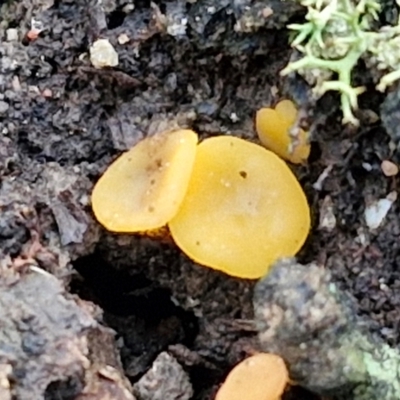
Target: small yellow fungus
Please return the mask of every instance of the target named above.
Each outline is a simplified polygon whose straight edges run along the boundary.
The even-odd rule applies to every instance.
[[[273,153],[256,144],[230,136],[219,136],[204,140],[199,145],[188,190],[179,211],[169,223],[170,232],[175,242],[187,255],[200,264],[222,271],[230,275],[243,278],[256,279],[264,275],[273,263],[280,257],[293,256],[302,246],[308,234],[310,226],[310,210],[304,193],[297,180],[285,162]]]
[[[142,232],[156,230],[166,225],[178,211],[187,190],[195,158],[198,140],[197,134],[190,130],[179,130],[147,137],[121,156],[109,167],[96,184],[92,194],[92,207],[97,220],[110,231],[119,232]]]
[[[256,115],[256,130],[262,144],[268,149],[274,152],[284,159],[296,164],[305,162],[308,158],[310,153],[310,145],[308,141],[308,133],[301,129],[296,137],[290,136],[290,130],[297,118],[297,110],[293,102],[287,100],[283,100],[276,105],[275,109],[267,108],[263,108],[258,111]]]
[[[278,400],[281,398],[289,379],[287,369],[283,360],[277,355],[265,353],[259,353],[248,358],[241,362],[232,369],[227,378],[217,393],[215,400]]]

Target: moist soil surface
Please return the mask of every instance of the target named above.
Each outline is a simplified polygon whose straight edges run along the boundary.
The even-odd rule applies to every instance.
[[[342,126],[338,95],[328,93],[315,103],[305,82],[298,76],[283,78],[278,74],[292,56],[286,24],[301,21],[305,11],[292,2],[262,0],[254,4],[249,0],[174,0],[170,1],[94,0],[0,0],[0,253],[2,269],[22,277],[31,265],[58,279],[50,289],[87,311],[98,326],[89,357],[92,367],[98,353],[113,354],[120,381],[112,381],[129,389],[147,372],[158,355],[165,350],[177,360],[193,385],[193,399],[210,399],[233,365],[257,349],[256,336],[251,326],[253,281],[240,280],[197,265],[185,257],[172,243],[128,235],[110,234],[95,221],[90,204],[90,193],[97,179],[117,156],[148,135],[176,127],[192,127],[202,138],[222,133],[239,136],[257,142],[254,126],[255,110],[275,104],[281,98],[292,98],[303,111],[311,133],[311,154],[307,166],[291,166],[306,193],[312,210],[312,231],[298,258],[301,263],[316,262],[331,270],[336,283],[355,298],[359,313],[370,320],[370,330],[394,347],[399,344],[400,298],[399,206],[396,200],[377,229],[369,228],[363,215],[367,207],[398,189],[398,177],[385,175],[380,164],[385,160],[398,164],[399,95],[395,87],[388,96],[373,90],[374,77],[361,63],[355,72],[354,83],[368,87],[359,102],[360,127]],[[37,389],[28,369],[19,375],[13,371],[13,398],[25,400],[26,390],[48,399],[82,399],[82,373],[62,368]],[[99,38],[108,39],[120,57],[116,67],[95,69],[89,59],[89,46]],[[72,317],[42,331],[43,338],[51,332],[60,340],[73,337],[90,325],[74,308]],[[35,290],[32,298],[27,290],[26,305],[36,301],[40,306],[31,309],[34,320],[47,306],[45,291]],[[33,371],[44,359],[14,350],[13,363],[31,362]],[[284,398],[296,400],[314,397],[295,387]],[[383,18],[393,18],[394,5],[389,1]],[[13,335],[21,335],[24,327],[14,326]],[[8,364],[2,348],[0,363]],[[44,315],[41,324],[50,324]],[[114,394],[112,398],[130,398]],[[82,361],[82,370],[89,367]]]

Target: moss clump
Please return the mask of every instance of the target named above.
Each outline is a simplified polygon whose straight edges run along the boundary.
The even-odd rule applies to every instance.
[[[351,123],[358,126],[358,119],[353,115],[358,106],[357,101],[358,95],[365,90],[361,87],[353,87],[351,81],[352,72],[358,61],[363,58],[367,65],[380,72],[381,78],[376,86],[378,90],[383,91],[400,77],[400,18],[396,26],[384,26],[378,31],[374,31],[372,25],[373,21],[378,19],[378,14],[381,8],[379,2],[372,0],[293,0],[307,8],[306,23],[289,25],[288,28],[296,32],[291,45],[304,55],[299,60],[291,62],[280,74],[285,75],[296,71],[313,82],[315,95],[320,96],[330,90],[338,91],[341,95],[341,107],[343,114],[343,123]]]

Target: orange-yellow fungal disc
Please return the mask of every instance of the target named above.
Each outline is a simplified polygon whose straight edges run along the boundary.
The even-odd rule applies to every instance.
[[[256,279],[264,275],[272,264],[280,257],[293,256],[302,246],[308,234],[310,226],[310,210],[304,193],[295,177],[285,162],[276,155],[260,146],[241,139],[229,136],[220,136],[207,139],[199,144],[192,174],[187,193],[178,213],[169,223],[170,232],[175,242],[187,255],[200,264],[222,271],[230,275],[243,278]]]
[[[288,382],[288,372],[284,362],[278,355],[263,353],[259,353],[248,358],[241,362],[235,367],[234,367],[217,393],[215,400],[279,400],[281,397]]]
[[[275,109],[267,108],[263,108],[258,111],[256,115],[256,130],[260,140],[263,145],[283,158],[293,163],[303,163],[308,159],[310,152],[310,146],[308,140],[308,133],[301,129],[297,137],[291,137],[290,130],[297,118],[297,110],[293,102],[287,100],[283,100],[276,105]]]
[[[294,124],[296,120],[298,112],[293,102],[289,100],[281,100],[275,107],[275,111],[289,124]]]
[[[106,171],[96,184],[92,194],[92,207],[97,220],[108,230],[116,232],[139,232],[150,231],[165,226],[170,219],[176,214],[186,193],[195,158],[198,140],[197,134],[190,130],[180,130],[159,134],[144,139],[130,150],[119,157]]]

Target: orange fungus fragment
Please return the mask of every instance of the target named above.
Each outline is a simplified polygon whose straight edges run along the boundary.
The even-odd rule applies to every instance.
[[[310,145],[308,141],[308,133],[301,129],[296,136],[291,136],[290,131],[297,118],[297,110],[293,102],[287,100],[283,100],[276,105],[275,109],[269,108],[263,108],[258,111],[256,115],[256,130],[261,143],[268,149],[274,152],[282,158],[293,163],[303,163],[308,159],[310,152]]]
[[[279,356],[273,354],[263,353],[259,353],[248,358],[241,362],[232,369],[227,378],[220,388],[216,396],[215,400],[279,400],[288,382],[288,372],[284,362]]]
[[[187,193],[178,212],[168,225],[172,236],[177,245],[190,257],[198,263],[240,278],[256,279],[266,274],[273,263],[280,257],[293,256],[302,246],[309,232],[310,226],[310,212],[306,197],[296,178],[283,160],[273,153],[256,144],[230,136],[219,136],[204,140],[199,145]]]
[[[109,167],[96,184],[92,194],[92,207],[97,220],[108,230],[116,232],[140,232],[151,231],[163,227],[177,212],[186,193],[195,158],[198,140],[197,134],[190,130],[179,130],[147,137],[121,156]]]

